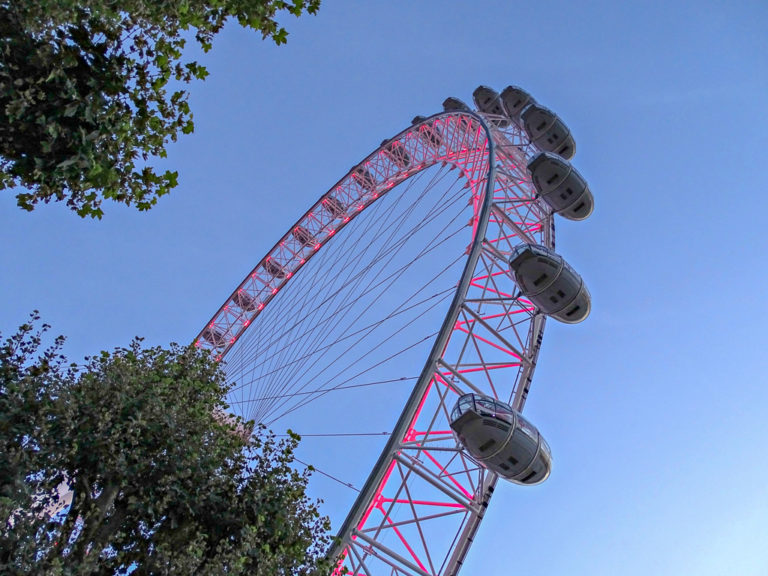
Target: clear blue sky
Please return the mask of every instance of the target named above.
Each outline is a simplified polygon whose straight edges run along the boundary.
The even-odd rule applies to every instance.
[[[526,412],[548,437],[556,465],[548,482],[530,490],[507,485],[498,491],[463,572],[473,574],[767,576],[768,572],[768,371],[766,233],[761,224],[768,209],[768,113],[768,4],[761,2],[360,2],[327,0],[317,16],[288,20],[289,44],[277,48],[233,26],[215,41],[214,50],[202,58],[212,76],[191,88],[197,132],[171,147],[166,165],[180,170],[180,187],[146,215],[109,205],[101,222],[81,221],[59,204],[22,214],[7,193],[0,200],[0,328],[7,334],[37,307],[56,332],[68,335],[67,353],[74,359],[128,342],[136,334],[155,344],[190,341],[240,280],[306,208],[383,139],[403,129],[414,115],[438,112],[445,96],[469,99],[476,85],[521,85],[566,119],[577,140],[576,166],[589,181],[596,199],[596,212],[585,223],[559,222],[558,247],[586,278],[593,296],[593,314],[576,327],[549,324]]]

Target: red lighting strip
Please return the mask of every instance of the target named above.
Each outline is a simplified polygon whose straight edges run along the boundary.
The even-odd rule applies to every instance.
[[[522,360],[519,355],[499,345],[492,342],[485,338],[474,333],[472,333],[472,338],[482,341],[482,342],[518,359]],[[457,326],[456,329],[457,330],[470,335],[470,331],[462,327]]]
[[[455,371],[461,374],[492,370],[509,368],[514,367],[519,367],[522,363],[510,363],[508,364],[498,364],[480,367],[474,368],[470,368],[458,369]],[[444,375],[449,375],[449,373],[444,373]]]
[[[448,472],[429,452],[428,450],[423,450],[423,452],[445,475],[470,501],[473,497],[454,477],[454,475]]]
[[[514,299],[514,295],[503,292],[486,286],[480,285],[475,283],[474,279],[469,283],[473,286],[482,290],[492,292],[506,298]]]
[[[419,432],[414,430],[413,432],[414,438],[418,436],[422,436],[439,435],[449,435],[454,433],[450,430],[434,431],[429,431]]]
[[[434,506],[439,507],[444,507],[457,508],[464,509],[465,507],[458,503],[443,502],[431,501],[411,500],[405,499],[382,499],[383,504],[384,503],[411,504],[420,505]]]
[[[358,524],[357,529],[362,530],[372,511],[378,505],[378,501],[383,497],[381,495],[386,484],[394,469],[396,461],[393,459],[390,463],[388,468],[380,483],[374,496],[368,508]]]
[[[447,381],[443,376],[445,375],[439,372],[435,372],[435,376],[437,380],[452,392],[458,395],[460,394],[458,390],[452,386],[452,384]]]
[[[472,278],[473,282],[476,281],[487,279],[490,277],[493,277],[501,275],[507,275],[506,271],[496,271],[498,272],[494,272],[489,275],[487,275],[489,274],[477,276]]]
[[[399,529],[384,511],[383,507],[379,506],[380,510],[385,514],[385,520],[390,526],[390,527],[396,534],[408,551],[414,560],[418,565],[424,572],[428,572],[427,568],[423,564],[413,550],[405,538],[402,534]]]
[[[512,235],[508,235],[493,239],[489,240],[490,243],[495,243],[510,239],[511,238],[515,238],[519,237],[515,234],[510,234]]]
[[[497,318],[509,316],[513,314],[518,314],[522,310],[516,310],[512,311],[506,312],[490,315],[480,316],[481,319],[486,321],[495,319]],[[477,321],[475,318],[470,318],[470,319],[456,322],[456,326],[462,326],[466,324],[471,324]]]

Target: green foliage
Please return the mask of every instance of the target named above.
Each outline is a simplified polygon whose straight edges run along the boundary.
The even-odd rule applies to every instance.
[[[88,359],[83,367],[69,366],[59,352],[62,339],[41,353],[41,335],[36,317],[0,346],[0,574],[253,574],[260,576],[327,574],[332,570],[323,553],[328,546],[327,522],[305,495],[307,475],[292,468],[296,436],[280,442],[264,430],[247,438],[237,432],[237,423],[222,417],[226,385],[220,370],[207,354],[192,347],[142,348],[138,339],[129,347]],[[62,501],[67,488],[73,493],[70,507]]]
[[[282,10],[297,16],[316,13],[321,0],[125,0],[117,3],[111,0],[0,0],[0,189],[14,189],[19,207],[31,211],[40,202],[63,201],[81,216],[102,217],[101,199],[107,198],[146,210],[178,184],[176,171],[156,172],[149,162],[166,154],[166,144],[195,129],[186,91],[180,88],[194,79],[204,79],[209,72],[196,62],[181,61],[186,39],[192,37],[207,52],[215,36],[230,18],[279,44],[286,43],[287,32],[274,19]]]

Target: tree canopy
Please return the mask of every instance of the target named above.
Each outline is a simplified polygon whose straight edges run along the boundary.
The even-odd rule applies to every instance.
[[[183,52],[187,39],[193,38],[206,52],[227,21],[231,19],[282,45],[288,33],[276,20],[281,11],[296,15],[317,13],[321,0],[122,0],[0,0],[0,189],[14,189],[19,207],[32,211],[39,202],[63,201],[81,216],[102,217],[102,199],[109,199],[147,210],[177,185],[177,171],[157,172],[152,160],[166,156],[166,144],[195,129],[184,84],[207,77],[206,69],[195,61],[184,62]]]
[[[221,417],[227,386],[218,365],[195,347],[143,348],[137,339],[128,347],[86,359],[84,366],[69,365],[60,352],[63,339],[42,350],[41,337],[45,329],[34,317],[0,346],[0,574],[252,574],[263,576],[328,574],[332,568],[323,555],[328,545],[327,523],[305,492],[308,471],[298,472],[292,464],[298,437],[280,440],[263,430],[249,438],[237,433],[236,422]]]

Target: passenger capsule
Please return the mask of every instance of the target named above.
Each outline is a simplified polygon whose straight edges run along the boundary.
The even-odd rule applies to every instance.
[[[323,207],[333,218],[337,218],[345,214],[345,210],[343,204],[336,197],[332,196],[327,196],[322,202]]]
[[[243,310],[247,312],[253,312],[257,307],[257,303],[256,299],[246,292],[243,289],[239,290],[233,295],[232,300],[234,304]]]
[[[287,275],[285,270],[283,266],[276,261],[270,257],[263,263],[263,268],[271,275],[279,279],[284,279]]]
[[[223,332],[211,326],[207,326],[202,332],[201,336],[205,340],[215,348],[223,347],[226,343],[226,338]]]
[[[457,111],[465,112],[469,112],[472,110],[466,103],[459,99],[454,97],[448,97],[443,103],[443,107],[444,111],[448,112]]]
[[[589,315],[591,307],[590,295],[581,276],[575,272],[561,256],[544,246],[533,244],[522,244],[515,247],[510,257],[510,267],[521,293],[527,298],[543,313],[565,323],[577,323],[583,321]]]
[[[447,112],[471,112],[472,110],[466,103],[459,99],[454,97],[448,97],[443,103],[443,109]],[[471,126],[471,121],[466,116],[462,116],[459,121],[460,126],[462,130],[467,131]]]
[[[521,113],[526,106],[534,101],[530,94],[518,87],[509,85],[503,90],[500,97],[507,115],[514,120],[519,120]]]
[[[539,484],[548,478],[551,470],[551,454],[549,446],[536,428],[519,413],[506,404],[489,397],[475,394],[468,394],[460,397],[452,411],[450,426],[467,452],[482,465],[506,479],[518,484],[531,485]]]
[[[575,143],[566,125],[554,112],[533,102],[523,110],[521,115],[523,126],[532,143],[542,150],[555,153],[569,160],[575,155]]]
[[[387,145],[387,139],[382,142],[382,151],[390,161],[394,163],[399,169],[407,169],[411,163],[411,158],[404,145],[397,141],[393,141]]]
[[[439,148],[443,142],[442,134],[438,128],[431,123],[427,123],[419,127],[419,135],[426,145],[435,148]],[[427,119],[422,116],[417,116],[412,120],[412,124],[416,125]]]
[[[492,120],[493,123],[502,128],[509,125],[506,112],[499,94],[494,90],[486,86],[479,86],[473,93],[473,99],[478,109],[483,113],[499,117]]]
[[[304,247],[312,246],[316,244],[316,239],[309,230],[302,226],[296,226],[291,232],[292,236]]]
[[[368,169],[364,167],[357,167],[352,174],[353,179],[367,192],[372,193],[376,187],[376,181]]]
[[[534,186],[544,201],[551,207],[553,211],[570,220],[583,220],[591,214],[594,208],[594,200],[585,180],[569,162],[556,154],[549,152],[542,152],[535,156],[528,165]]]

